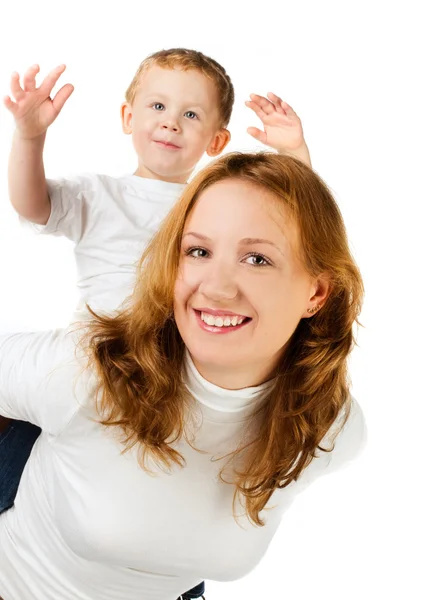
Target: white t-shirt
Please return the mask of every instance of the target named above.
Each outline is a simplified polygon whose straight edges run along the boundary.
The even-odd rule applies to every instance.
[[[184,439],[173,444],[187,462],[184,468],[174,465],[170,473],[164,473],[150,461],[149,467],[155,470],[155,476],[148,475],[138,464],[136,449],[124,454],[115,429],[97,424],[93,399],[96,381],[91,370],[85,371],[80,352],[75,353],[77,333],[53,332],[19,334],[0,337],[0,414],[38,424],[43,430],[34,447],[24,472],[14,507],[0,516],[0,597],[12,600],[173,600],[205,579],[223,581],[235,580],[248,574],[262,559],[280,523],[282,516],[297,494],[319,476],[333,471],[356,456],[364,445],[365,425],[360,407],[354,400],[351,416],[337,439],[333,453],[321,453],[304,472],[298,482],[275,492],[261,515],[267,525],[258,528],[241,515],[238,525],[234,519],[232,505],[234,487],[218,480],[218,474],[228,457],[216,462],[210,459],[225,455],[238,447],[256,404],[265,400],[267,385],[235,391],[224,390],[204,380],[187,356],[185,380],[195,402],[188,414],[196,418],[194,446],[207,453],[198,453]]]
[[[80,295],[79,311],[87,303],[97,310],[111,311],[117,308],[133,290],[136,265],[148,243],[159,228],[161,222],[184,190],[185,185],[148,179],[133,175],[116,178],[105,175],[87,174],[70,179],[46,180],[51,201],[51,213],[46,226],[33,225],[34,231],[66,237],[75,243],[75,256],[77,267],[77,283]]]

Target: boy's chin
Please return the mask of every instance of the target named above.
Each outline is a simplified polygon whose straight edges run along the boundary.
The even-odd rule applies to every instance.
[[[179,164],[173,164],[161,162],[150,162],[145,165],[145,171],[151,174],[151,177],[167,181],[185,183],[194,168]]]

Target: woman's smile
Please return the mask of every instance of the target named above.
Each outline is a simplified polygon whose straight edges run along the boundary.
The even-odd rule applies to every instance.
[[[240,330],[253,320],[251,318],[226,311],[211,311],[192,309],[196,317],[198,325],[205,331],[216,334],[221,334],[232,333]]]

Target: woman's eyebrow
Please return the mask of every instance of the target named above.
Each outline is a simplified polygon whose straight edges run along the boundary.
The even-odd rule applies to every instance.
[[[198,233],[189,231],[191,232],[187,232],[183,235],[183,239],[184,238],[188,236],[192,236],[197,238],[203,241],[210,241],[212,240],[208,237]]]
[[[272,246],[278,250],[282,255],[284,255],[283,251],[273,242],[271,240],[260,238],[251,238],[247,237],[249,238],[243,238],[240,243],[244,245],[264,244],[268,244]]]

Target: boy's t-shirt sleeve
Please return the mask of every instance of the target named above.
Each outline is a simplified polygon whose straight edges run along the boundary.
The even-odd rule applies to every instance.
[[[51,210],[48,222],[44,225],[33,224],[20,216],[20,221],[24,224],[31,227],[36,233],[59,236],[63,236],[77,244],[81,239],[84,231],[89,208],[88,201],[89,192],[94,188],[95,183],[93,175],[83,175],[68,179],[46,179],[47,187],[51,205]]]
[[[27,333],[0,336],[0,414],[9,418],[31,422],[47,432],[57,436],[85,401],[85,378],[84,363],[77,348],[78,336],[72,331],[61,329],[49,332]]]

